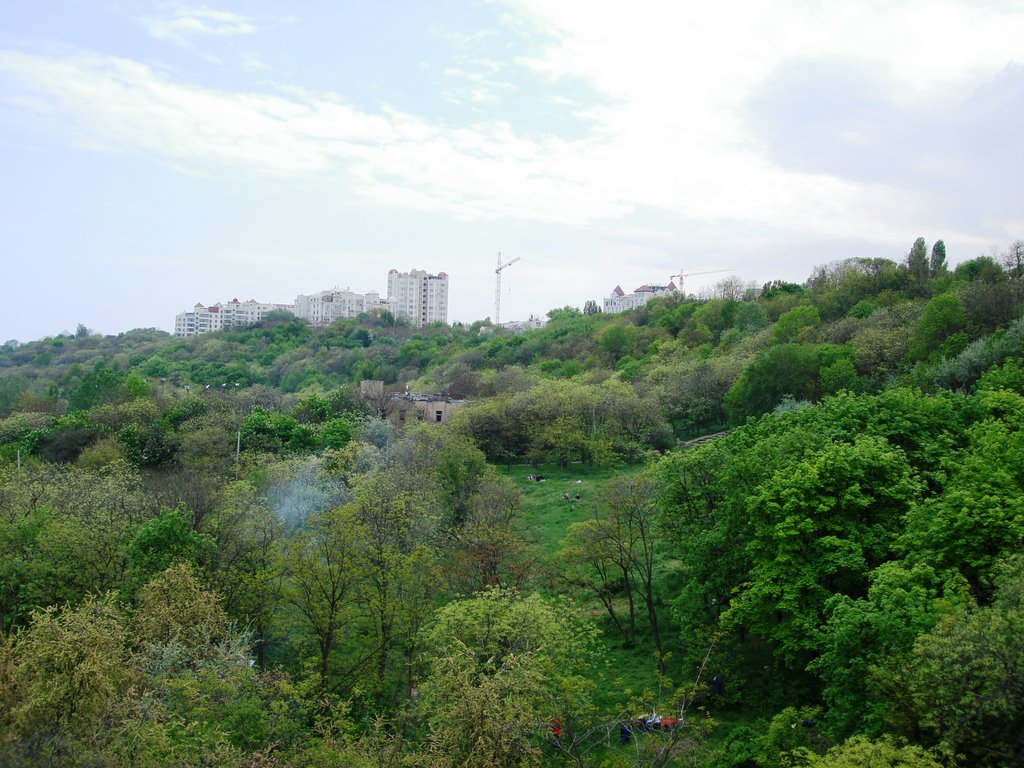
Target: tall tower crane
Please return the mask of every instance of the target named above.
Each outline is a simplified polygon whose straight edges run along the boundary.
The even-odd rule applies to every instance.
[[[693,276],[712,274],[730,272],[735,271],[731,269],[724,269],[703,271],[687,273],[683,273],[681,267],[679,274],[670,275],[670,280],[674,281],[678,278],[677,290],[682,292],[683,286],[683,279]]]
[[[500,307],[501,285],[501,274],[502,270],[521,260],[518,256],[502,264],[501,254],[499,251],[497,260],[496,277],[495,307],[494,322],[495,327],[500,325]]]

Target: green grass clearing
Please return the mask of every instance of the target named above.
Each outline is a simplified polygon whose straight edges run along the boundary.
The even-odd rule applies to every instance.
[[[522,519],[537,555],[538,588],[552,594],[567,595],[589,614],[603,632],[605,663],[597,676],[598,691],[595,702],[602,712],[612,716],[635,710],[639,715],[638,701],[649,702],[649,706],[661,706],[671,696],[672,690],[659,690],[656,661],[643,606],[638,602],[638,635],[635,647],[626,647],[609,620],[605,609],[597,599],[560,584],[556,576],[556,555],[571,524],[588,518],[602,511],[602,485],[616,475],[636,473],[641,467],[598,468],[576,463],[567,468],[547,467],[538,470],[525,464],[500,468],[523,490]],[[673,631],[668,625],[663,631],[668,651],[677,641]],[[667,670],[674,683],[678,683],[670,656]],[[528,475],[544,475],[544,482],[530,481]],[[570,496],[569,502],[563,499],[564,492]],[[667,623],[666,611],[662,622]],[[575,499],[577,491],[581,498]]]

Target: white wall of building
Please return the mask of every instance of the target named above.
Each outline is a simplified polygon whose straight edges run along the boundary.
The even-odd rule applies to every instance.
[[[388,275],[387,298],[382,297],[376,290],[361,294],[345,289],[324,290],[315,294],[297,296],[294,304],[259,303],[254,300],[240,302],[236,299],[208,307],[198,303],[191,310],[178,314],[175,319],[174,336],[188,336],[261,322],[272,310],[286,310],[315,326],[325,326],[343,318],[350,318],[377,309],[389,311],[396,315],[404,315],[418,326],[436,322],[447,323],[448,293],[448,275],[443,272],[433,275],[421,270],[402,273],[393,268]]]
[[[365,294],[355,293],[348,289],[342,290],[335,289],[322,291],[313,295],[301,295],[296,298],[295,314],[315,326],[326,326],[339,319],[356,317],[360,314],[376,309],[394,310],[388,299],[382,299],[378,292],[372,291]]]
[[[672,281],[667,286],[647,285],[638,287],[633,293],[625,294],[618,286],[604,300],[603,313],[619,313],[642,307],[654,297],[671,295],[677,292],[677,288]]]
[[[234,299],[230,302],[220,303],[207,307],[198,302],[193,309],[176,315],[174,336],[191,336],[233,327],[243,327],[263,321],[270,312],[281,310],[295,314],[294,304],[261,303],[251,299],[245,302]]]
[[[388,276],[388,299],[395,302],[396,312],[406,316],[417,326],[435,322],[447,323],[448,293],[448,275],[443,272],[433,275],[421,270],[412,270],[407,273],[401,273],[396,269],[390,269]]]

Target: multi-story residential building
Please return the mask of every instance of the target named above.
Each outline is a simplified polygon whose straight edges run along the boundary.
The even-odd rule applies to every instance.
[[[198,302],[192,310],[176,315],[174,336],[188,336],[235,327],[241,327],[261,322],[271,312],[281,310],[294,313],[294,305],[288,304],[262,303],[252,299],[242,303],[236,298],[229,302],[216,304],[208,307]]]
[[[435,322],[447,323],[448,291],[448,275],[444,272],[433,275],[421,270],[413,270],[407,273],[401,273],[396,269],[390,269],[388,276],[387,298],[395,301],[395,311],[410,318],[415,326],[420,326]]]
[[[396,312],[396,303],[388,299],[382,299],[378,292],[372,291],[365,294],[354,293],[349,289],[341,290],[335,289],[322,291],[313,295],[298,295],[295,304],[295,314],[315,326],[323,326],[328,325],[339,319],[354,317],[374,309],[383,309]]]
[[[603,312],[608,313],[618,313],[631,310],[644,305],[653,298],[674,294],[678,289],[671,280],[667,286],[643,285],[635,289],[634,293],[626,294],[618,284],[608,297],[604,299],[604,305]]]
[[[312,295],[299,295],[294,304],[259,303],[252,299],[241,303],[237,299],[207,307],[198,302],[192,310],[176,315],[174,335],[188,336],[261,322],[272,310],[286,310],[315,326],[326,326],[339,319],[353,317],[377,309],[408,317],[417,326],[435,322],[447,323],[448,291],[448,276],[443,271],[435,276],[419,269],[403,274],[392,268],[388,275],[388,293],[386,299],[374,290],[361,295],[346,288],[321,291]]]

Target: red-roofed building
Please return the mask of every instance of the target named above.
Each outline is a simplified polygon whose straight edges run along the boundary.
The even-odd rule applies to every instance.
[[[671,280],[667,286],[645,284],[636,288],[633,293],[625,294],[618,284],[608,297],[604,299],[603,312],[608,313],[620,313],[643,306],[654,297],[671,295],[679,291]]]
[[[233,327],[242,327],[261,322],[271,311],[282,310],[294,314],[295,309],[293,304],[262,303],[252,299],[244,303],[235,298],[231,302],[217,304],[207,307],[198,302],[192,310],[176,315],[174,336],[191,336]]]

